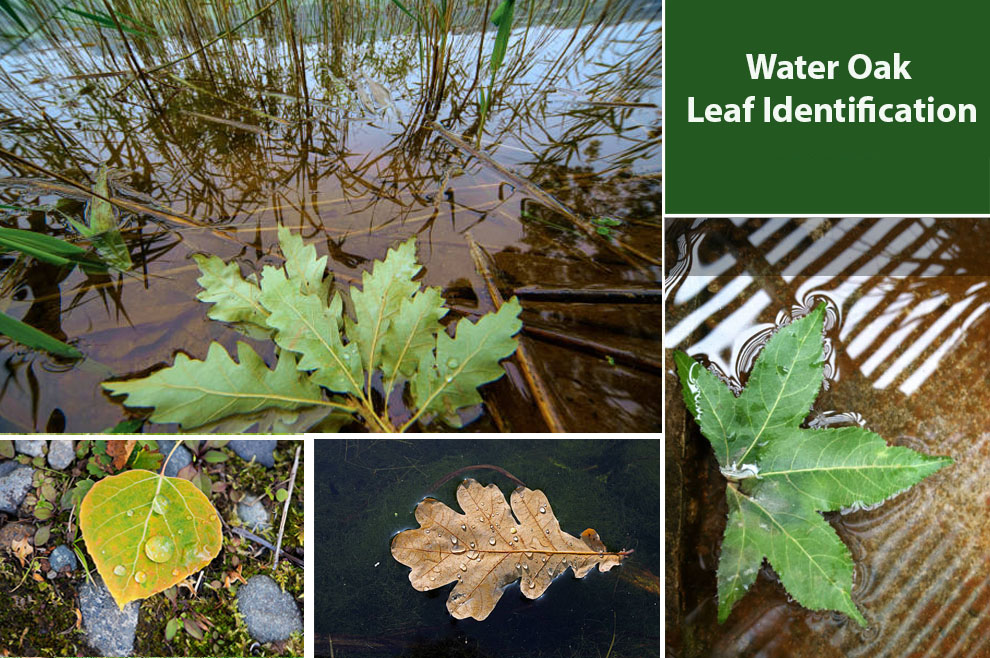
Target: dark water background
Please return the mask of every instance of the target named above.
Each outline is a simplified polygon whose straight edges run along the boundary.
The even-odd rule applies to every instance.
[[[357,656],[596,657],[660,656],[661,634],[660,568],[660,496],[661,446],[658,440],[429,440],[397,441],[317,440],[315,448],[316,582],[315,600],[317,655],[329,657],[331,641],[335,658]],[[577,536],[588,526],[596,529],[610,550],[635,549],[622,566],[601,574],[596,569],[579,581],[570,570],[555,579],[543,597],[531,602],[520,594],[517,583],[508,587],[492,614],[484,622],[451,619],[444,605],[452,585],[426,593],[414,590],[408,580],[410,569],[391,558],[390,539],[401,530],[419,527],[412,514],[417,503],[429,494],[457,510],[455,492],[460,480],[470,476],[485,485],[495,482],[507,497],[517,485],[503,475],[487,469],[463,473],[430,492],[431,485],[457,469],[476,464],[495,464],[547,495],[564,531]]]

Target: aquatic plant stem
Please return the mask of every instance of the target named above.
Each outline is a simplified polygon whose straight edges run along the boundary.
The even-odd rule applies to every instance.
[[[550,432],[559,433],[565,431],[562,421],[552,403],[550,395],[541,379],[538,375],[522,341],[520,341],[514,355],[527,382],[534,400]],[[494,281],[493,275],[486,261],[486,256],[469,231],[465,235],[477,271],[483,278],[496,311],[500,309],[504,301]]]
[[[273,569],[277,568],[280,555],[282,539],[283,539],[285,525],[292,497],[297,470],[301,446],[297,446],[295,453],[294,460],[290,475],[288,494],[285,501],[278,535],[274,554]]]

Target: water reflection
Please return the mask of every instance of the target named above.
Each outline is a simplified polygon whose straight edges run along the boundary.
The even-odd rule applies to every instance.
[[[97,169],[105,162],[117,176],[111,183],[135,270],[96,277],[76,270],[58,273],[4,268],[5,310],[81,347],[91,364],[54,377],[40,376],[35,414],[15,387],[0,397],[0,415],[35,429],[57,408],[69,430],[91,431],[114,425],[124,411],[98,392],[99,372],[122,376],[169,362],[180,349],[202,359],[210,339],[232,347],[236,333],[205,321],[205,311],[195,299],[197,271],[189,256],[206,252],[237,261],[245,273],[281,263],[274,248],[276,223],[281,221],[329,256],[337,286],[347,287],[393,243],[417,234],[425,284],[454,289],[452,302],[486,299],[463,236],[469,230],[495,259],[506,298],[517,288],[536,285],[577,290],[593,286],[657,289],[660,268],[645,260],[616,258],[610,238],[575,231],[573,223],[434,130],[434,122],[470,140],[478,132],[477,101],[491,38],[481,2],[458,4],[441,71],[420,59],[415,33],[398,10],[362,13],[335,2],[319,7],[290,2],[258,7],[257,19],[202,50],[191,36],[132,40],[129,46],[109,32],[87,24],[12,46],[0,71],[0,147],[40,170],[3,160],[0,204],[43,208],[42,212],[4,211],[0,223],[76,239],[53,205],[72,200],[77,214]],[[540,5],[515,31],[480,147],[486,156],[537,184],[585,218],[605,214],[622,222],[613,235],[654,256],[659,248],[660,164],[659,4],[623,1]],[[659,424],[655,371],[645,377],[628,359],[616,365],[544,335],[533,345],[547,378],[561,381],[561,403],[595,404],[574,412],[576,428],[604,430],[655,429]],[[533,327],[656,358],[660,305],[597,304],[556,314],[538,303],[525,303]],[[134,16],[161,34],[217,35],[233,29],[257,10],[239,6],[222,16],[194,6],[180,19],[151,1],[132,8]],[[526,430],[529,416],[520,406],[507,425]],[[522,382],[493,400],[528,397]],[[142,79],[130,74],[131,56],[145,69]],[[382,101],[374,85],[385,88],[394,105]],[[597,414],[598,402],[623,413]],[[285,20],[296,25],[295,41],[287,36]],[[626,314],[630,321],[617,329],[615,314]]]

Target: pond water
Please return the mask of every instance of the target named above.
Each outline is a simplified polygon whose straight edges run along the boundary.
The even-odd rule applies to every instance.
[[[212,340],[231,350],[244,335],[206,317],[207,305],[196,300],[198,271],[191,255],[206,252],[237,263],[245,275],[281,263],[274,234],[280,221],[328,256],[338,290],[346,289],[394,244],[416,235],[423,283],[442,287],[455,319],[493,310],[484,280],[476,270],[466,241],[469,232],[491,257],[500,290],[506,298],[519,291],[523,304],[524,342],[568,429],[602,431],[659,430],[659,282],[661,162],[660,4],[652,1],[517,3],[516,20],[478,153],[471,150],[479,125],[477,94],[486,84],[494,27],[483,21],[485,3],[461,2],[436,50],[449,61],[440,89],[410,20],[391,3],[261,3],[215,15],[206,3],[191,3],[188,12],[157,0],[126,9],[158,39],[125,34],[74,16],[50,21],[27,41],[7,40],[0,79],[0,149],[0,224],[80,241],[65,216],[82,218],[87,190],[102,163],[111,168],[110,195],[131,205],[118,218],[134,266],[130,271],[96,274],[0,255],[0,309],[82,350],[84,360],[65,361],[1,339],[0,431],[101,431],[129,413],[98,387],[106,378],[139,375],[171,363],[178,350],[202,360]],[[508,376],[486,389],[486,408],[473,414],[472,430],[545,430],[516,363],[507,363]],[[541,195],[548,194],[580,218],[608,217],[622,222],[603,236],[583,233]],[[249,341],[273,365],[271,342]],[[40,15],[57,14],[57,3],[36,2]],[[370,80],[385,89],[392,103],[374,97]],[[617,244],[629,244],[648,258],[625,253]],[[565,292],[561,297],[539,297],[542,289]],[[468,149],[444,134],[464,135]],[[148,74],[136,80],[132,61]]]
[[[666,441],[667,651],[674,656],[983,656],[990,652],[988,559],[990,542],[985,486],[990,440],[985,421],[990,384],[985,372],[990,346],[990,270],[985,255],[990,242],[986,221],[915,219],[759,219],[705,220],[669,219],[666,229],[666,357],[678,348],[701,360],[738,390],[771,332],[825,301],[826,383],[808,419],[813,426],[862,424],[893,443],[928,454],[952,456],[956,463],[875,509],[825,514],[851,552],[855,563],[853,599],[870,624],[865,630],[838,613],[809,611],[792,602],[765,562],[758,581],[721,626],[716,622],[715,578],[726,513],[724,482],[710,448],[684,406],[675,374],[666,373]]]
[[[316,574],[315,581],[316,656],[455,656],[540,658],[554,656],[630,658],[661,655],[660,525],[659,520],[661,446],[658,440],[499,440],[477,441],[449,440],[386,441],[320,440],[315,447]],[[425,593],[412,589],[408,569],[390,556],[390,539],[401,530],[419,527],[412,512],[428,494],[460,512],[454,495],[461,480],[470,477],[485,485],[495,483],[507,497],[518,484],[487,465],[499,466],[534,490],[544,491],[563,530],[577,536],[588,526],[597,530],[609,550],[635,549],[622,565],[602,574],[595,569],[579,581],[569,569],[553,581],[544,595],[533,601],[522,596],[518,584],[510,584],[490,616],[483,621],[453,619],[445,609],[451,585]],[[478,468],[456,472],[472,464]]]

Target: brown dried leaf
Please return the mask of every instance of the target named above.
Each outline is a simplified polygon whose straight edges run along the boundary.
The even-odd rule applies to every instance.
[[[588,529],[578,538],[563,532],[544,493],[519,486],[511,495],[511,512],[501,491],[493,484],[484,487],[472,479],[466,479],[457,489],[457,500],[464,514],[459,514],[436,499],[427,498],[418,505],[415,514],[421,528],[403,531],[393,538],[391,552],[397,561],[412,568],[410,581],[416,590],[426,591],[456,582],[447,602],[448,611],[454,618],[484,620],[494,608],[506,587],[521,578],[520,589],[526,597],[534,599],[543,594],[554,578],[570,567],[577,578],[582,578],[597,565],[601,572],[621,564],[627,552],[608,553],[595,530]]]
[[[116,470],[122,469],[126,464],[136,444],[136,440],[108,440],[106,449],[107,455],[113,458],[113,465]]]
[[[22,568],[26,565],[26,558],[34,552],[34,549],[31,545],[29,537],[21,537],[23,538],[13,540],[11,544],[11,550],[18,559]]]

